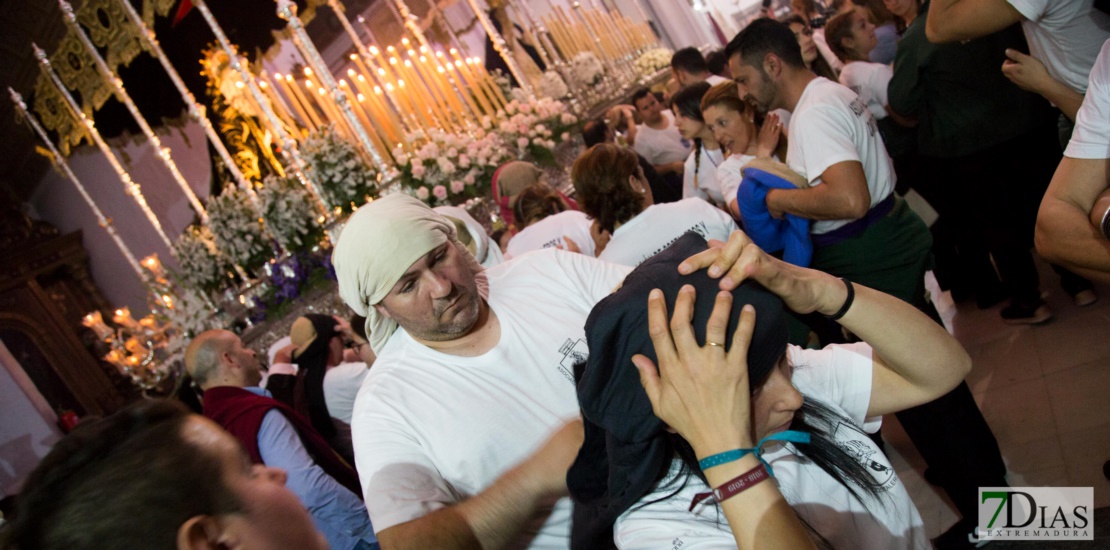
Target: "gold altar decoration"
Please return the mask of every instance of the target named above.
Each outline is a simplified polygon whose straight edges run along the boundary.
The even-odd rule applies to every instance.
[[[33,109],[46,129],[53,131],[58,135],[58,147],[62,155],[68,156],[73,148],[83,141],[91,142],[91,138],[85,130],[81,122],[72,116],[66,105],[65,100],[51,81],[49,77],[41,73],[37,78],[34,93]]]
[[[76,11],[77,20],[87,29],[89,37],[95,45],[107,49],[106,62],[111,72],[115,72],[121,64],[127,66],[142,50],[142,44],[140,30],[130,19],[118,0],[87,0]]]
[[[90,117],[94,111],[99,110],[112,94],[111,86],[100,76],[95,62],[82,43],[81,38],[70,28],[50,58],[50,63],[67,89],[80,92],[81,98],[81,112]]]

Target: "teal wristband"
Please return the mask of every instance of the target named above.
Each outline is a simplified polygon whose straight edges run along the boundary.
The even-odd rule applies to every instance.
[[[709,468],[735,461],[751,453],[756,449],[736,449],[727,451],[709,456],[703,459],[699,460],[699,466],[703,471]]]

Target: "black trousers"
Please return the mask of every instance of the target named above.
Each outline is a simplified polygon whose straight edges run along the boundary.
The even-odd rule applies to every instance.
[[[1043,128],[965,156],[956,158],[927,158],[924,164],[927,175],[918,190],[937,210],[946,225],[944,229],[956,243],[974,284],[984,279],[983,251],[988,252],[1011,299],[1023,305],[1041,304],[1039,279],[1031,252],[1037,212],[1041,201],[1061,157],[1055,123],[1049,123]],[[1052,267],[1060,275],[1062,287],[1071,295],[1092,287],[1089,281],[1061,267]]]

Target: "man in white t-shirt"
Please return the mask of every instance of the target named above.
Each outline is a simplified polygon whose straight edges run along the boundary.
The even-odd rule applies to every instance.
[[[726,48],[733,77],[744,94],[765,112],[782,107],[791,112],[787,165],[810,181],[810,188],[768,191],[766,202],[770,212],[789,213],[814,220],[810,230],[815,250],[811,267],[880,290],[912,304],[939,319],[924,296],[923,277],[930,260],[931,238],[924,223],[893,195],[894,172],[870,110],[855,93],[841,85],[819,77],[805,68],[797,41],[788,27],[771,19],[759,19],[740,32]],[[971,530],[977,516],[976,487],[1005,482],[1005,469],[997,443],[964,382],[952,391],[933,402],[898,413],[899,420],[933,472],[943,478],[941,484],[966,520],[959,528]]]
[[[671,61],[671,68],[674,77],[681,87],[685,87],[700,82],[707,82],[712,86],[728,80],[709,71],[708,65],[703,55],[697,48],[687,47],[674,52]]]
[[[1032,56],[1011,50],[1006,51],[1010,60],[1003,67],[1003,72],[1020,87],[1043,96],[1057,106],[1066,117],[1073,121],[1087,89],[1087,78],[1104,41],[1110,38],[1110,16],[1094,7],[1094,0],[932,0],[925,34],[931,42],[963,41],[991,34],[1021,22]]]
[[[341,297],[355,312],[367,316],[367,333],[378,357],[357,398],[352,421],[356,462],[370,515],[385,548],[568,548],[570,513],[565,476],[583,438],[572,368],[587,357],[583,326],[592,307],[620,283],[630,269],[561,250],[539,251],[483,270],[454,238],[454,226],[415,198],[395,193],[362,207],[348,220],[333,255]]]
[[[1050,261],[1061,264],[1080,274],[1093,279],[1110,282],[1110,39],[1104,43],[1091,73],[1086,95],[1077,117],[1076,126],[1063,158],[1041,203],[1036,226],[1036,246],[1039,253]]]
[[[637,153],[647,159],[660,174],[676,174],[681,177],[684,167],[684,162],[692,149],[692,143],[682,137],[675,124],[672,113],[663,106],[647,88],[642,88],[633,94],[631,101],[644,124],[637,125],[633,146]]]

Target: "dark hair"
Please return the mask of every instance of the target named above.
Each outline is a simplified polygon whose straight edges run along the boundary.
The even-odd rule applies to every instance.
[[[323,385],[325,376],[328,369],[327,361],[330,353],[330,340],[340,334],[334,330],[336,322],[330,315],[314,314],[303,315],[312,323],[316,333],[315,339],[298,355],[294,359],[298,367],[293,395],[294,407],[297,411],[309,419],[314,428],[330,443],[337,431],[327,408]]]
[[[365,329],[366,317],[360,315],[354,312],[348,321],[354,334],[363,340],[368,342],[368,338]]]
[[[571,170],[571,177],[582,211],[597,222],[601,230],[613,232],[616,226],[629,220],[643,211],[643,195],[632,188],[628,177],[636,175],[639,167],[639,156],[630,149],[612,144],[600,144],[591,147],[580,155],[575,161]]]
[[[651,91],[645,87],[641,87],[633,92],[630,98],[630,102],[632,106],[638,109],[637,102],[642,99],[651,95]]]
[[[776,55],[787,65],[796,68],[805,68],[800,47],[796,38],[786,24],[767,18],[760,18],[752,22],[735,36],[726,47],[725,52],[729,59],[736,55],[740,55],[745,64],[761,67],[763,58],[769,53]]]
[[[568,210],[569,206],[555,189],[544,183],[539,183],[526,188],[518,194],[514,207],[514,216],[518,229],[522,229],[551,215]]]
[[[705,57],[707,68],[710,72],[717,75],[726,77],[730,75],[730,72],[728,68],[728,58],[722,49],[718,49],[711,52]]]
[[[827,23],[825,32],[826,40],[830,49],[842,62],[847,63],[853,61],[865,61],[862,55],[857,51],[844,45],[843,41],[848,38],[852,37],[852,26],[853,18],[859,15],[854,12],[847,12],[835,16]]]
[[[708,82],[703,81],[684,87],[671,98],[671,105],[673,110],[677,110],[684,117],[704,123],[704,120],[701,107],[702,99],[711,88]],[[693,138],[694,145],[693,156],[695,160],[694,174],[695,184],[697,177],[697,172],[700,168],[701,149],[703,145],[702,138]],[[735,83],[731,84],[735,90]]]
[[[709,71],[706,60],[698,49],[691,47],[687,47],[675,51],[671,59],[671,65],[672,69],[682,70],[692,74],[698,74]]]
[[[582,134],[585,145],[587,148],[600,143],[605,143],[608,132],[607,124],[603,118],[599,117],[590,120],[585,123],[582,129]]]
[[[192,416],[182,404],[169,400],[153,400],[136,403],[106,418],[85,422],[59,442],[28,477],[17,503],[17,510],[4,548],[26,550],[130,550],[136,548],[175,549],[179,526],[197,515],[224,515],[242,511],[242,503],[226,485],[220,459],[183,438],[184,422]]]
[[[880,26],[894,21],[894,15],[887,9],[882,0],[853,0],[854,4],[862,9],[867,13],[869,21],[876,26]]]
[[[817,55],[809,69],[818,76],[824,77],[833,81],[838,81],[837,75],[819,50]],[[798,24],[808,29],[810,26],[803,18],[797,15],[791,15],[784,18],[782,22],[789,29],[789,24]],[[795,42],[797,45],[797,39],[795,36]],[[792,30],[790,35],[794,36]],[[803,67],[804,65],[804,56],[803,59]],[[800,43],[799,45],[799,53],[800,51]]]

